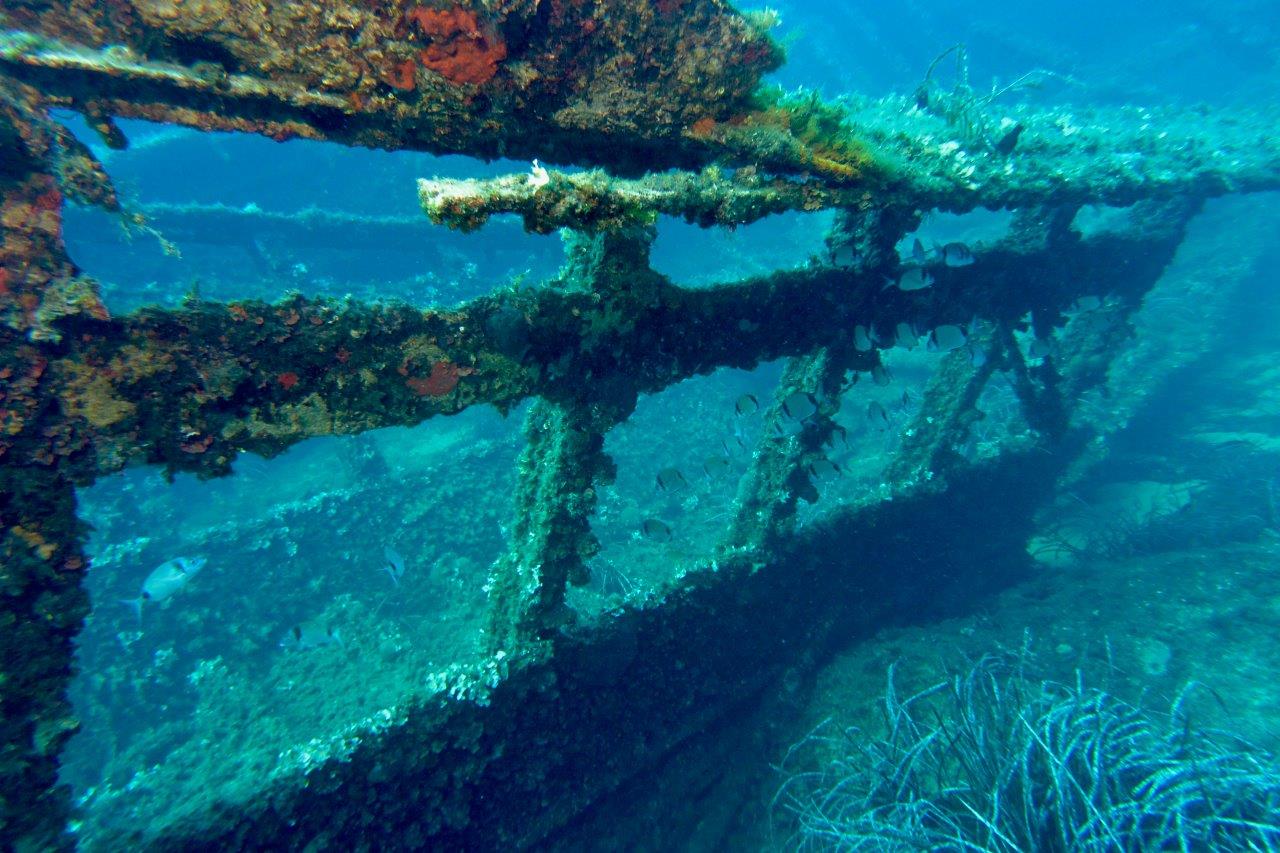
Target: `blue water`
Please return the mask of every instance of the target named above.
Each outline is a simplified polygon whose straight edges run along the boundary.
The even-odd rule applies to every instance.
[[[82,514],[93,525],[92,614],[83,636],[74,696],[85,726],[67,755],[66,774],[96,828],[169,820],[206,800],[241,796],[278,761],[385,707],[482,652],[488,568],[506,547],[524,407],[504,418],[489,409],[358,437],[313,439],[272,460],[243,457],[230,478],[208,482],[136,468],[82,490]],[[1211,682],[1241,712],[1224,720],[1269,749],[1280,745],[1280,662],[1272,646],[1280,621],[1280,407],[1275,354],[1280,348],[1280,204],[1274,195],[1215,202],[1198,221],[1150,313],[1155,350],[1189,352],[1112,438],[1113,458],[1045,510],[1039,555],[1076,549],[1078,577],[1056,560],[1039,560],[1034,582],[1072,619],[1039,609],[1034,595],[1007,597],[966,618],[905,628],[835,655],[751,764],[763,778],[810,721],[875,703],[894,657],[922,660],[943,646],[978,657],[1033,630],[1056,674],[1069,673],[1080,649],[1114,643],[1130,698],[1169,694],[1190,679]],[[68,210],[65,233],[72,258],[102,283],[107,304],[116,314],[154,303],[175,306],[192,290],[209,299],[277,299],[288,293],[448,307],[515,280],[534,285],[555,275],[564,259],[560,237],[525,235],[509,221],[467,235],[447,234],[426,222],[418,206],[414,180],[424,176],[480,177],[527,171],[528,163],[360,150],[121,122],[132,148],[108,153],[70,112],[61,117],[99,152],[129,205],[216,205],[286,214],[308,208],[421,221],[421,241],[181,241],[177,257],[145,233],[124,239],[113,219],[97,211]],[[1263,110],[1280,104],[1280,11],[1274,2],[835,3],[775,2],[790,60],[772,80],[825,95],[911,93],[934,57],[957,43],[966,44],[971,85],[982,91],[1039,68],[1054,73],[1044,86],[1007,95],[1007,103],[1090,105],[1144,104]],[[773,362],[749,371],[723,370],[642,399],[632,419],[607,435],[606,450],[620,466],[616,483],[600,490],[592,582],[572,594],[570,604],[589,620],[662,590],[684,565],[710,556],[764,427],[762,413],[734,413],[745,394],[767,403],[783,366]],[[729,232],[660,220],[652,266],[678,284],[697,287],[804,265],[821,253],[831,214],[787,214]],[[852,439],[831,457],[841,472],[798,519],[802,530],[835,509],[889,496],[883,475],[937,362],[921,351],[894,352],[892,387],[863,386],[839,419]],[[1026,433],[1009,383],[1000,379],[979,404],[992,415],[965,451],[976,462]],[[154,567],[175,556],[204,556],[208,565],[173,598],[135,614],[117,602],[135,596]],[[923,236],[980,243],[1008,225],[998,213],[926,220]],[[1203,313],[1177,286],[1211,278],[1228,259],[1242,270],[1233,290]],[[730,837],[743,847],[793,846],[770,834],[756,802]],[[1124,572],[1146,584],[1173,577],[1160,603],[1145,597]],[[406,574],[396,583],[385,571],[388,547],[405,558]],[[674,528],[672,540],[636,534],[650,518]],[[655,476],[674,466],[686,483],[655,492]],[[1126,596],[1127,606],[1085,620],[1094,603]],[[289,646],[303,626],[322,629],[304,649]],[[1152,609],[1176,598],[1188,609]],[[1191,566],[1215,565],[1217,581]],[[213,756],[208,742],[231,745]]]

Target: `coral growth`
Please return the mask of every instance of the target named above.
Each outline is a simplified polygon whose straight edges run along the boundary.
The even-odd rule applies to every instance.
[[[463,84],[484,84],[494,77],[500,64],[507,56],[506,45],[500,34],[488,27],[482,26],[474,12],[460,7],[444,10],[415,7],[405,15],[431,43],[419,53],[422,66],[438,73],[451,82]]]
[[[437,361],[432,364],[430,375],[426,377],[410,377],[405,380],[406,385],[417,395],[437,397],[447,395],[457,386],[460,376],[470,373],[470,369],[462,368],[448,361]]]

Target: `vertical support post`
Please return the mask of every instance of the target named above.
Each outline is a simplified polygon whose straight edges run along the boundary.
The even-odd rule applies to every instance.
[[[772,405],[765,419],[765,431],[750,468],[740,483],[733,519],[721,549],[755,550],[769,547],[793,528],[798,499],[816,500],[816,491],[805,469],[805,464],[821,454],[835,427],[832,417],[838,409],[845,375],[852,363],[850,350],[837,351],[824,347],[810,355],[794,358],[787,364]],[[794,435],[794,419],[787,416],[783,406],[796,395],[817,401],[817,413]]]
[[[886,480],[895,483],[918,482],[924,479],[943,481],[947,470],[961,463],[963,459],[953,450],[965,441],[970,425],[979,417],[975,406],[993,371],[1002,361],[993,354],[975,366],[968,351],[961,349],[946,353],[924,392],[922,403],[886,473]],[[971,340],[971,345],[984,352],[991,350],[992,340],[988,338]]]
[[[566,583],[580,585],[590,581],[586,561],[600,549],[589,525],[596,506],[595,480],[612,477],[613,464],[603,452],[603,433],[585,409],[539,400],[530,411],[525,430],[528,443],[519,461],[519,482],[515,499],[516,518],[509,552],[496,562],[489,581],[490,612],[488,640],[491,651],[522,649],[549,637],[573,619],[565,603]]]
[[[72,672],[73,641],[88,610],[87,596],[79,582],[86,561],[81,546],[83,528],[76,519],[74,486],[54,468],[0,465],[0,833],[9,849],[55,849],[68,845],[63,832],[69,809],[69,792],[57,785],[58,757],[64,743],[78,728],[66,693]]]
[[[106,318],[95,284],[78,270],[66,254],[61,232],[63,195],[118,211],[116,198],[97,161],[67,131],[49,120],[34,89],[0,78],[0,308],[0,834],[6,849],[46,850],[71,846],[64,829],[70,806],[68,792],[56,784],[60,748],[77,728],[66,693],[72,671],[73,643],[87,612],[87,596],[81,587],[83,526],[75,518],[74,469],[82,446],[57,405],[46,397],[51,348],[60,338],[59,320],[72,315]]]
[[[617,467],[603,451],[604,433],[633,410],[637,392],[623,382],[613,383],[607,394],[582,378],[590,375],[590,366],[570,360],[562,399],[536,401],[525,427],[527,444],[521,458],[510,549],[494,566],[489,582],[490,610],[488,641],[491,651],[524,650],[549,639],[574,618],[565,601],[567,584],[583,585],[591,580],[586,562],[600,550],[589,524],[597,503],[595,484],[612,482]],[[593,293],[599,298],[600,336],[617,333],[635,307],[649,301],[662,281],[648,266],[649,248],[654,235],[652,228],[641,227],[595,234],[570,233],[566,240],[566,264],[560,275],[560,287]]]

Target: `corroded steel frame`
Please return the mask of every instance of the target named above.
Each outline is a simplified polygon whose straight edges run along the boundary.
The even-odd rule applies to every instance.
[[[434,696],[360,750],[330,756],[282,787],[270,813],[248,809],[234,826],[198,828],[199,837],[245,842],[246,832],[281,831],[280,820],[319,813],[305,779],[318,772],[339,792],[383,737],[434,738],[479,695],[516,715],[522,703],[548,714],[573,698],[538,699],[535,685],[609,639],[628,622],[653,625],[667,647],[694,635],[680,613],[638,608],[598,635],[577,634],[563,595],[596,547],[590,531],[595,485],[613,476],[602,436],[630,414],[638,396],[715,369],[792,356],[776,400],[800,390],[818,399],[818,416],[796,437],[766,436],[739,491],[736,515],[714,563],[676,583],[686,603],[719,587],[743,590],[764,567],[801,559],[802,549],[895,522],[903,506],[946,508],[945,488],[1012,478],[1009,458],[974,472],[953,451],[994,368],[1013,370],[1028,419],[1050,447],[1079,446],[1069,426],[1070,402],[1099,379],[1138,297],[1157,280],[1200,201],[1214,194],[1280,187],[1280,148],[1261,120],[1206,117],[1193,135],[1158,142],[1131,114],[1060,139],[1054,119],[1029,116],[1018,156],[978,140],[939,140],[937,118],[892,103],[853,110],[858,139],[831,140],[802,129],[801,108],[752,100],[761,73],[777,64],[778,52],[757,27],[716,0],[492,2],[385,7],[369,3],[327,4],[325,10],[208,3],[189,10],[161,0],[37,5],[5,10],[0,38],[0,203],[4,240],[0,271],[0,576],[5,594],[0,631],[0,818],[5,836],[33,846],[61,844],[67,797],[56,786],[57,750],[77,725],[65,697],[73,639],[85,613],[83,528],[75,517],[75,487],[135,462],[219,477],[241,450],[271,455],[309,437],[409,424],[485,402],[503,408],[536,396],[517,496],[514,547],[493,567],[489,667],[449,700]],[[359,144],[604,164],[620,173],[721,161],[738,167],[624,181],[603,173],[538,172],[486,182],[424,181],[422,203],[435,221],[472,229],[497,212],[518,212],[532,231],[574,227],[564,276],[545,289],[500,291],[447,310],[291,298],[275,304],[199,302],[112,318],[60,243],[63,198],[120,210],[113,190],[90,153],[46,116],[57,105],[81,109],[111,144],[124,144],[112,115]],[[995,327],[985,367],[949,355],[889,476],[898,505],[844,511],[799,537],[792,530],[796,504],[812,492],[803,467],[822,450],[847,376],[876,366],[879,352],[854,347],[854,326],[966,324],[977,315]],[[648,267],[652,220],[661,211],[704,224],[742,224],[774,211],[841,208],[830,245],[857,248],[853,265],[824,264],[701,290],[678,287]],[[909,294],[884,285],[901,271],[893,247],[927,209],[970,210],[981,206],[1023,209],[1008,238],[981,251],[972,267],[939,270],[934,288]],[[1121,298],[1068,356],[1028,368],[1010,333],[1029,312],[1037,335],[1049,333],[1075,298],[1102,290]],[[1126,227],[1082,238],[1071,223],[1084,203],[1135,204]],[[494,765],[477,758],[444,772],[450,785],[481,786]],[[585,788],[543,817],[543,832],[591,797]],[[357,827],[366,819],[331,803],[323,827]],[[748,678],[696,713],[711,714],[754,689]],[[694,714],[692,685],[672,686],[673,712]],[[444,838],[458,830],[438,814],[421,831]],[[421,772],[426,758],[406,752],[404,774]],[[511,716],[490,722],[487,737],[500,737]],[[742,631],[744,611],[718,617]],[[611,719],[598,702],[582,720]],[[414,802],[433,802],[427,781]],[[182,833],[149,843],[181,845]]]

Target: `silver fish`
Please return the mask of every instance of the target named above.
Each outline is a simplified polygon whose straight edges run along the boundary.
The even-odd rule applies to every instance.
[[[934,282],[934,276],[921,267],[915,267],[904,272],[897,281],[897,286],[899,290],[906,292],[918,291],[930,287]]]
[[[812,394],[802,391],[795,391],[783,401],[782,410],[786,417],[796,420],[803,421],[813,416],[818,411],[818,402]]]
[[[740,416],[749,415],[759,410],[759,403],[758,399],[754,394],[746,393],[738,397],[735,403],[735,413]]]
[[[153,570],[143,582],[139,596],[134,599],[125,599],[120,602],[132,608],[141,619],[143,602],[159,602],[168,598],[181,589],[203,568],[207,561],[204,557],[177,557],[162,563]]]
[[[704,460],[703,467],[704,473],[710,478],[717,478],[728,474],[732,466],[732,460],[725,456],[712,456]]]
[[[311,620],[292,627],[280,642],[280,646],[287,649],[306,650],[332,645],[336,645],[345,649],[339,630],[329,625],[322,623],[317,620]]]
[[[897,347],[904,348],[908,350],[914,349],[917,344],[919,336],[912,323],[903,322],[896,325],[895,344]]]
[[[971,265],[975,262],[975,258],[971,250],[966,244],[959,242],[945,244],[940,251],[944,265],[948,267],[963,267]]]
[[[668,467],[659,471],[656,477],[657,487],[663,491],[676,491],[688,487],[688,482],[682,473],[676,467]]]
[[[1069,306],[1065,313],[1070,316],[1086,313],[1096,310],[1102,306],[1102,300],[1096,296],[1087,295],[1078,298]]]
[[[928,260],[928,256],[925,247],[921,240],[917,237],[913,241],[911,253],[911,259],[918,265],[924,266]]]
[[[1040,338],[1035,338],[1031,343],[1028,349],[1028,357],[1033,358],[1044,358],[1053,354],[1054,350],[1053,341]]]
[[[964,346],[968,340],[964,330],[960,327],[955,325],[941,325],[934,329],[929,340],[929,350],[937,352],[947,352]]]
[[[406,570],[404,559],[395,549],[388,546],[384,548],[384,557],[385,561],[383,568],[389,575],[395,586],[399,586]]]
[[[814,461],[807,466],[807,470],[811,478],[815,481],[824,481],[833,479],[840,476],[842,472],[840,468],[836,463],[824,458],[821,458]]]

